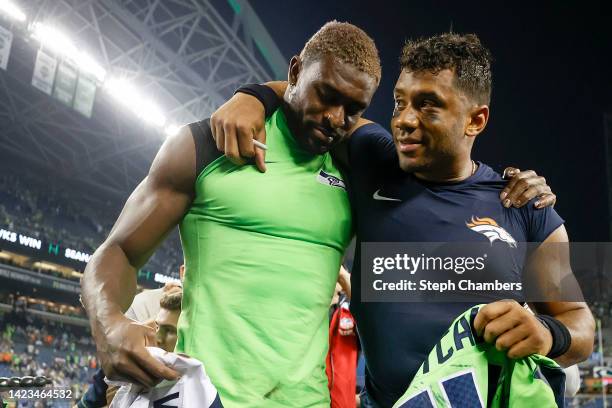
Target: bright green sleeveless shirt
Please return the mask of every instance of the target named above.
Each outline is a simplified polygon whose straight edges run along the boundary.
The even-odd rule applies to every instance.
[[[226,408],[241,407],[329,407],[325,362],[328,340],[328,311],[343,253],[351,237],[351,218],[350,205],[343,180],[329,153],[318,155],[307,153],[298,146],[289,130],[282,110],[277,110],[266,122],[267,145],[266,162],[267,172],[262,174],[253,166],[236,166],[222,156],[205,168],[196,180],[194,202],[179,226],[186,266],[183,303],[178,330],[177,352],[183,352],[202,361]]]

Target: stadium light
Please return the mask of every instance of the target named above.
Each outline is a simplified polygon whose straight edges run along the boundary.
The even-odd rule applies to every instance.
[[[167,125],[166,118],[161,109],[152,101],[142,96],[140,92],[125,79],[111,78],[106,78],[107,71],[101,66],[89,55],[79,50],[73,41],[64,33],[51,25],[40,22],[34,22],[30,28],[32,37],[39,41],[44,47],[76,64],[80,71],[94,75],[114,99],[126,107],[142,120],[163,130],[166,136],[172,136],[179,132],[180,127],[174,124]],[[7,0],[0,0],[1,4]]]
[[[172,136],[177,135],[180,129],[180,126],[174,125],[176,124],[171,124],[165,128],[165,132],[166,136]]]
[[[26,20],[26,16],[21,9],[9,0],[0,0],[0,12],[1,12],[7,15],[11,18],[16,20],[20,22],[24,22]]]
[[[142,97],[132,85],[125,80],[111,78],[105,82],[105,89],[119,102],[134,112],[139,117],[145,121],[161,128],[165,125],[166,119],[161,110],[151,101]]]
[[[42,45],[56,53],[65,57],[75,62],[80,70],[94,75],[100,82],[104,81],[106,74],[106,70],[99,65],[96,61],[87,54],[79,50],[70,38],[55,28],[39,22],[32,24],[32,36],[39,41]]]
[[[80,52],[75,59],[75,61],[81,70],[94,75],[99,82],[103,83],[106,76],[106,70],[99,65],[96,61],[87,54]]]

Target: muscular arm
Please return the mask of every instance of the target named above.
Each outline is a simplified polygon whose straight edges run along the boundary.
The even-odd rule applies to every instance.
[[[179,134],[166,140],[155,158],[148,174],[130,196],[108,237],[93,255],[85,270],[81,285],[83,302],[89,317],[92,331],[105,372],[109,378],[123,378],[148,386],[153,385],[158,378],[172,379],[176,374],[148,355],[143,346],[155,344],[153,330],[128,319],[122,314],[131,304],[135,294],[137,270],[142,267],[158,245],[183,217],[193,199],[195,175],[195,147],[189,128],[184,128]]]
[[[549,353],[553,344],[553,339],[550,331],[530,312],[514,301],[504,300],[488,304],[480,310],[474,322],[474,326],[478,334],[483,336],[485,341],[492,343],[500,350],[506,350],[510,358],[521,358],[535,353],[545,355]],[[529,304],[538,313],[552,316],[566,326],[571,336],[570,348],[563,354],[555,358],[559,364],[566,367],[586,359],[591,354],[594,337],[594,321],[590,311],[584,302],[564,301],[562,297],[557,301],[550,301]],[[572,275],[567,245],[568,239],[565,229],[562,225],[554,231],[534,252],[529,261],[529,269],[537,272],[538,276],[550,278],[528,279],[528,283],[538,286],[534,293],[549,293],[549,289],[546,285],[557,280],[574,276]],[[567,296],[566,292],[553,294],[553,296]],[[571,301],[578,295],[574,292]]]
[[[538,313],[552,316],[565,325],[571,334],[571,344],[567,352],[555,359],[561,365],[566,367],[586,359],[591,354],[594,340],[595,324],[593,317],[586,303],[575,301],[551,301],[530,303],[530,307]],[[562,225],[550,235],[531,256],[530,263],[530,269],[537,269],[538,274],[550,277],[548,281],[561,282],[563,286],[559,295],[562,300],[567,299],[576,300],[581,297],[580,289],[571,270],[567,232]]]

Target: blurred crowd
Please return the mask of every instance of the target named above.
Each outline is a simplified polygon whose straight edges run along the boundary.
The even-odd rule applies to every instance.
[[[29,309],[58,314],[68,316],[86,318],[86,314],[82,308],[67,304],[58,302],[54,302],[50,300],[36,297],[30,297],[22,295],[16,295],[12,293],[0,291],[0,303],[6,304],[19,311],[25,311],[25,309]]]
[[[121,208],[120,200],[106,201],[95,198],[86,192],[56,184],[51,181],[42,184],[39,179],[29,178],[24,175],[18,176],[7,174],[0,174],[0,228],[4,228],[39,239],[45,238],[60,245],[91,254],[106,237]],[[164,274],[174,276],[182,259],[182,252],[178,239],[176,237],[165,241],[151,258],[145,269]],[[71,279],[79,279],[69,276],[61,276]],[[44,273],[53,273],[45,269]],[[60,277],[59,272],[54,273]]]
[[[31,315],[12,311],[0,316],[0,377],[25,376],[44,376],[52,379],[54,387],[72,390],[73,399],[70,404],[75,403],[87,388],[92,376],[98,365],[95,354],[95,347],[91,338],[86,329],[57,322],[44,321]]]

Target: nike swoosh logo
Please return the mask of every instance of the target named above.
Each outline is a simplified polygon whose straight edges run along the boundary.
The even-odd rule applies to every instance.
[[[382,196],[379,194],[380,190],[381,189],[379,189],[375,191],[373,195],[374,200],[385,201],[395,201],[399,202],[403,200],[400,199],[392,198]]]

